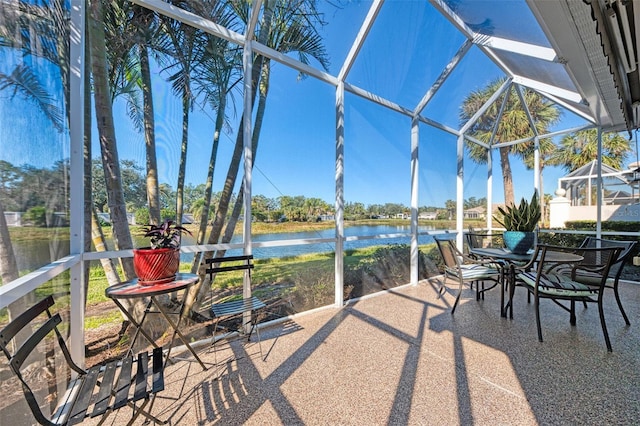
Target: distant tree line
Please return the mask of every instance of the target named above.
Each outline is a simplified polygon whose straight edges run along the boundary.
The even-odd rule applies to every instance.
[[[52,225],[59,222],[53,220],[53,213],[65,213],[68,209],[69,189],[69,161],[56,161],[51,168],[37,168],[31,165],[16,166],[6,161],[0,160],[0,199],[5,211],[12,211],[25,212],[23,219],[39,226]]]
[[[0,199],[5,207],[5,211],[16,211],[24,213],[23,219],[38,226],[46,226],[54,223],[46,218],[56,213],[67,213],[69,193],[69,165],[67,160],[57,162],[50,168],[37,168],[31,165],[15,166],[5,161],[0,161]],[[284,195],[276,198],[269,198],[261,194],[252,196],[252,212],[253,220],[263,222],[293,221],[302,222],[310,222],[326,219],[331,219],[335,212],[333,205],[319,198],[299,195],[293,196]],[[147,204],[144,168],[131,160],[122,160],[120,164],[122,177],[122,185],[127,211],[135,214],[137,223],[147,223],[149,215]],[[400,214],[410,215],[410,208],[400,203],[373,204],[367,205],[361,202],[346,202],[344,211],[346,220],[356,220],[386,218],[393,218]],[[98,158],[92,161],[92,192],[94,206],[97,212],[108,213],[107,192],[102,164]],[[194,185],[186,184],[184,188],[184,211],[192,214],[196,221],[200,219],[205,203],[205,184]],[[176,192],[170,185],[161,182],[159,198],[162,218],[175,218]],[[420,207],[419,212],[436,212],[439,218],[446,219],[447,208],[455,208],[455,202],[448,200],[446,207]],[[485,198],[477,199],[472,197],[465,201],[465,208],[475,207],[486,202]],[[211,205],[216,205],[220,196],[220,192],[213,192]],[[215,216],[215,210],[211,209],[209,213],[209,220]],[[234,193],[232,200],[236,198]]]

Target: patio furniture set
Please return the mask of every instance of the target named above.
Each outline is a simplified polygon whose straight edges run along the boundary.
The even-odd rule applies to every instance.
[[[187,290],[198,282],[196,274],[177,274],[173,281],[152,286],[140,284],[137,279],[110,287],[105,291],[136,329],[124,358],[85,370],[73,362],[59,326],[63,323],[60,313],[52,314],[51,309],[55,303],[52,296],[47,297],[13,320],[0,331],[0,348],[7,358],[11,369],[22,385],[24,394],[35,419],[43,425],[71,425],[79,423],[88,417],[107,416],[112,412],[126,406],[133,409],[129,425],[141,416],[160,424],[167,423],[150,414],[155,396],[164,389],[164,368],[171,360],[170,355],[177,335],[203,369],[208,369],[180,330],[184,309],[184,296],[176,311],[168,311],[157,298],[162,295]],[[626,324],[630,323],[622,305],[618,291],[618,284],[623,265],[631,254],[636,242],[607,240],[589,237],[578,247],[564,247],[539,244],[527,254],[515,254],[501,246],[499,235],[469,232],[465,235],[468,248],[466,254],[459,250],[451,237],[434,237],[445,264],[444,280],[440,289],[440,296],[446,289],[446,279],[453,279],[459,284],[451,313],[456,311],[465,283],[475,287],[476,300],[484,299],[486,291],[499,287],[501,317],[513,316],[513,299],[516,287],[523,287],[534,301],[538,338],[542,343],[542,336],[539,305],[542,298],[551,300],[569,312],[572,326],[576,323],[575,302],[597,303],[603,333],[608,351],[612,351],[603,311],[603,300],[606,288],[611,288]],[[42,409],[37,397],[39,391],[24,377],[30,355],[39,351],[41,345],[52,332],[61,350],[64,360],[75,377],[49,417]],[[256,295],[212,304],[209,311],[214,322],[213,350],[215,354],[219,339],[237,335],[250,339],[255,331],[260,346],[257,312],[267,306]],[[206,259],[206,272],[212,280],[216,274],[234,271],[243,271],[250,276],[253,266],[253,255]],[[169,346],[164,350],[142,326],[149,314],[160,314],[169,324],[173,332]],[[121,301],[133,298],[144,298],[147,304],[141,319],[136,321]],[[151,352],[133,353],[134,343],[142,335],[152,346]],[[235,328],[216,338],[215,333],[223,322],[231,319]],[[170,318],[177,314],[177,323]],[[53,350],[45,355],[54,357]]]
[[[135,330],[125,357],[85,370],[73,361],[63,333],[60,327],[63,322],[61,314],[51,312],[55,302],[52,296],[47,297],[13,320],[0,331],[0,348],[6,357],[12,372],[22,385],[24,395],[36,421],[43,425],[72,425],[80,423],[87,418],[102,417],[101,424],[109,414],[126,406],[133,409],[128,425],[142,416],[155,423],[167,424],[151,414],[155,395],[164,390],[164,367],[175,359],[170,357],[177,336],[204,370],[208,369],[179,328],[184,315],[184,304],[186,293],[200,278],[195,274],[178,273],[172,281],[154,285],[144,285],[136,279],[109,287],[105,291],[131,323]],[[233,337],[237,335],[250,341],[253,333],[257,334],[261,358],[262,352],[258,327],[258,311],[265,308],[266,304],[254,295],[248,298],[213,303],[209,310],[215,325],[211,343],[215,354],[219,340]],[[55,365],[55,352],[44,348],[53,344],[48,337],[53,333],[67,366],[74,376],[63,395],[56,399],[57,392],[53,391],[43,404],[38,395],[42,393],[37,383],[28,380],[29,370],[33,359],[46,358],[44,365]],[[252,255],[206,259],[206,272],[212,280],[215,274],[233,271],[245,271],[248,275],[254,267]],[[150,314],[160,314],[167,322],[173,331],[170,342],[165,349],[142,327]],[[123,300],[143,298],[147,304],[141,319],[137,320],[123,304]],[[180,291],[185,292],[177,308],[170,312],[160,301],[158,297]],[[152,345],[151,353],[142,352],[134,356],[133,349],[140,335]],[[239,329],[228,330],[220,325],[224,322],[236,323],[237,318],[241,320]],[[42,405],[54,406],[50,416]],[[225,330],[221,335],[216,336],[217,330]],[[230,262],[232,266],[221,266]],[[170,317],[177,316],[177,322]]]
[[[476,300],[483,298],[486,291],[499,286],[501,295],[501,316],[513,318],[513,300],[516,287],[526,288],[529,303],[532,297],[535,309],[538,340],[543,342],[540,312],[540,300],[549,299],[568,312],[571,326],[576,324],[575,304],[580,302],[586,307],[588,303],[597,303],[600,321],[607,349],[610,353],[612,349],[603,309],[603,302],[607,288],[612,289],[620,311],[627,325],[630,323],[621,301],[618,289],[619,280],[624,265],[633,252],[636,241],[617,241],[587,237],[579,247],[568,247],[540,244],[525,254],[516,254],[496,243],[500,235],[469,232],[465,234],[468,249],[466,254],[459,250],[451,237],[434,237],[444,262],[445,268],[440,294],[444,293],[447,278],[458,282],[458,289],[451,313],[455,313],[464,285],[468,284],[476,289]],[[485,287],[486,282],[490,283],[490,287]]]

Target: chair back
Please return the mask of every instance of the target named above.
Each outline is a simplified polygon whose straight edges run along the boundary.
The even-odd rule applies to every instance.
[[[573,280],[578,274],[587,273],[598,278],[600,284],[592,283],[602,288],[605,286],[610,269],[622,250],[622,247],[565,247],[540,244],[536,246],[536,251],[532,261],[538,262],[538,275],[550,272],[555,272],[570,275]],[[578,262],[573,262],[562,260],[564,252],[582,256],[582,260]],[[571,263],[570,271],[563,266]]]
[[[53,332],[60,348],[69,367],[81,375],[86,372],[74,363],[58,326],[62,321],[59,313],[52,315],[49,308],[55,304],[52,296],[48,296],[21,314],[7,325],[0,332],[0,348],[7,359],[11,370],[21,383],[27,402],[35,418],[40,424],[49,425],[55,424],[43,413],[36,397],[36,392],[31,383],[35,385],[36,381],[29,380],[23,374],[23,367],[32,353],[37,353],[36,348],[42,348],[41,343]],[[21,333],[24,329],[26,333],[30,327],[32,332],[23,342],[18,342],[25,333]],[[46,312],[46,317],[41,321],[35,320]],[[20,334],[20,339],[16,338]],[[46,368],[51,367],[47,364]]]
[[[504,245],[502,234],[501,232],[468,232],[464,234],[469,249],[491,247],[503,247]]]
[[[622,249],[617,256],[614,262],[609,269],[608,277],[618,280],[621,274],[623,268],[626,262],[632,255],[637,244],[637,241],[628,241],[604,239],[599,239],[591,236],[587,236],[580,246],[582,248],[613,247],[619,247]],[[586,258],[584,262],[588,262]]]
[[[253,260],[253,255],[243,255],[239,256],[219,257],[206,259],[205,262],[207,266],[205,271],[210,277],[213,282],[214,275],[221,272],[226,272],[240,270],[247,270],[250,276],[251,271],[254,267]],[[222,266],[222,264],[229,262],[240,262],[240,264],[235,264],[228,266]]]
[[[443,238],[438,236],[434,236],[434,239],[437,245],[446,267],[456,269],[459,265],[460,254],[461,255],[457,249],[454,242],[452,238]]]

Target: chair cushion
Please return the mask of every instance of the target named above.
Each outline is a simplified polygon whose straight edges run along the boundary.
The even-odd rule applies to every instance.
[[[576,273],[575,280],[584,284],[592,286],[599,286],[601,283],[601,276],[595,273],[591,273],[584,271],[580,271]],[[615,282],[614,278],[607,278],[605,285],[612,286]]]
[[[541,275],[538,285],[538,292],[544,294],[568,297],[585,297],[592,296],[596,291],[587,285],[571,280],[571,278],[562,274],[547,273]],[[530,287],[534,287],[536,283],[536,272],[523,272],[518,274],[518,278],[523,282]]]
[[[467,264],[463,265],[460,265],[463,280],[477,280],[493,278],[500,273],[498,269],[493,267],[489,267],[484,265]],[[446,267],[446,272],[450,275],[458,277],[458,269],[454,268]]]

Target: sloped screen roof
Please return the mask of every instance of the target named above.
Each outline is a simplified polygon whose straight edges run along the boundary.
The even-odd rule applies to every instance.
[[[563,101],[570,108],[584,117],[588,117],[594,120],[581,95],[564,64],[555,51],[525,0],[499,1],[444,0],[441,5],[442,11],[454,21],[458,21],[459,28],[465,33],[516,82]]]

